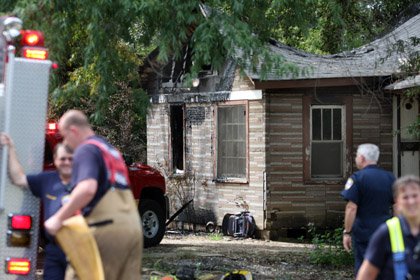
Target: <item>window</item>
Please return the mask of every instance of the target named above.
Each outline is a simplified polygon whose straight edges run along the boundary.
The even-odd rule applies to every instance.
[[[352,163],[354,159],[352,155],[353,137],[353,105],[352,88],[341,88],[339,94],[334,87],[334,90],[326,89],[322,89],[315,95],[308,93],[303,96],[302,118],[303,118],[303,175],[305,184],[342,184],[352,172]]]
[[[344,120],[344,106],[331,106],[313,105],[311,108],[311,138],[311,178],[332,178],[343,177],[344,153],[344,133],[345,129]]]
[[[247,179],[247,146],[246,135],[247,131],[246,126],[246,119],[247,111],[245,105],[235,105],[231,106],[222,106],[218,107],[217,114],[217,179],[221,180],[238,179]]]

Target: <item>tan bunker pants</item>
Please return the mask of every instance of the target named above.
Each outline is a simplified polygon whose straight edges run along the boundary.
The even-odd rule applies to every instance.
[[[102,260],[105,278],[107,280],[136,280],[141,279],[141,263],[143,247],[143,235],[141,227],[141,222],[133,195],[130,189],[125,190],[112,188],[105,194],[86,219],[95,238]],[[74,279],[78,279],[73,269],[69,268],[66,273],[66,280]]]

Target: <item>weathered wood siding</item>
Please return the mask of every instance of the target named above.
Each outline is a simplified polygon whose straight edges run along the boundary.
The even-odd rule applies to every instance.
[[[303,96],[314,91],[302,89],[303,90],[284,90],[267,94],[267,139],[268,143],[267,166],[267,178],[269,192],[267,218],[267,230],[273,232],[272,237],[277,234],[286,234],[286,229],[298,229],[306,226],[310,223],[314,223],[317,227],[334,227],[342,225],[345,202],[341,198],[339,194],[343,188],[344,181],[331,183],[311,181],[305,182],[303,174],[304,149],[303,145],[304,133],[302,125],[303,121]],[[358,88],[354,87],[350,88],[334,88],[338,95],[344,92],[352,96],[353,125],[345,129],[352,129],[352,138],[353,146],[352,151],[351,170],[355,172],[354,156],[359,144],[369,142],[379,145],[381,151],[380,164],[386,169],[392,171],[392,106],[389,98],[374,98],[369,94],[361,94]],[[322,95],[323,89],[316,89],[317,95]],[[331,89],[323,91],[330,93]]]
[[[354,155],[355,155],[358,145],[362,143],[373,143],[378,145],[380,149],[379,165],[387,170],[392,171],[392,141],[393,137],[392,120],[392,99],[389,95],[381,96],[381,94],[377,93],[377,97],[372,98],[371,94],[355,94],[353,98],[353,105],[354,125],[353,123]]]
[[[302,100],[303,94],[270,94],[267,107],[268,149],[267,162],[268,160],[267,179],[269,193],[268,200],[267,227],[271,230],[289,228],[295,225],[301,225],[306,223],[308,214],[314,214],[308,211],[308,206],[315,207],[319,202],[314,198],[312,204],[308,204],[309,196],[316,196],[315,190],[311,190],[303,184],[303,161]],[[324,205],[324,199],[320,202]]]
[[[147,118],[147,134],[147,163],[161,170],[168,167],[169,161],[169,131],[170,131],[169,124],[169,109],[168,104],[154,104],[149,107]]]
[[[265,154],[264,109],[261,101],[249,101],[248,106],[248,154],[249,182],[244,184],[232,183],[216,183],[214,186],[218,194],[219,218],[223,218],[224,213],[235,213],[241,210],[235,206],[235,200],[241,197],[245,203],[249,204],[249,211],[254,215],[258,228],[263,229],[264,215],[263,209],[264,205],[263,197],[265,164]]]

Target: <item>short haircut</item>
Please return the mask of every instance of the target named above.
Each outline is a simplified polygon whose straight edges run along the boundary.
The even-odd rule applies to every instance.
[[[73,154],[72,148],[71,150],[67,145],[63,145],[65,144],[61,142],[57,144],[56,144],[53,150],[53,157],[55,158],[57,154],[58,149],[62,147],[64,148],[67,153],[72,154]]]
[[[393,194],[395,199],[402,190],[409,185],[415,184],[419,189],[420,187],[420,179],[418,176],[412,175],[406,175],[399,178],[394,182],[393,187]]]
[[[358,146],[357,153],[358,155],[362,155],[367,161],[376,162],[378,161],[380,153],[378,146],[374,144],[366,143],[367,144],[362,144]]]
[[[62,118],[64,120],[62,124],[64,127],[62,128],[67,128],[72,125],[79,127],[90,127],[90,125],[87,116],[82,112],[78,110],[70,110],[64,114]]]

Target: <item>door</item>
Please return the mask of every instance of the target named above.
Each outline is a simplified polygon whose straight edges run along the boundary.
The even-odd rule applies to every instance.
[[[414,98],[413,99],[405,98],[402,94],[394,97],[393,103],[394,119],[394,131],[396,131],[394,138],[394,173],[398,176],[408,175],[410,174],[420,176],[420,167],[419,165],[420,157],[419,153],[420,149],[420,141],[409,132],[409,126],[415,122],[419,113],[419,104],[418,100]]]

